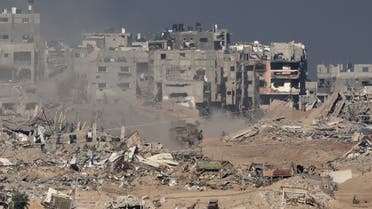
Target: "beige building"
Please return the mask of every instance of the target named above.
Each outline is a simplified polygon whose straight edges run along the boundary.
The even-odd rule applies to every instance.
[[[333,92],[337,89],[343,89],[353,87],[357,87],[372,86],[372,64],[348,64],[346,65],[340,64],[322,65],[317,65],[317,74],[319,93],[323,95],[327,95]]]
[[[28,10],[24,12],[17,8],[5,9],[3,11],[0,15],[0,80],[8,82],[9,81],[31,81],[33,82],[44,77],[43,58],[44,54],[40,38],[40,15],[33,12],[32,5],[29,5]]]

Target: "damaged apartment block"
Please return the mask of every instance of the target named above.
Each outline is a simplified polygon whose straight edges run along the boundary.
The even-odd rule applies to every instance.
[[[85,34],[83,42],[79,47],[75,48],[73,53],[74,67],[82,76],[88,80],[87,88],[92,101],[100,101],[105,103],[116,102],[131,96],[144,99],[145,103],[155,103],[177,105],[198,109],[201,115],[208,115],[212,109],[223,109],[238,113],[242,113],[269,105],[275,99],[293,101],[293,107],[300,108],[306,103],[301,99],[306,92],[307,59],[305,47],[302,43],[273,43],[269,46],[258,43],[230,43],[230,33],[225,29],[219,29],[216,24],[208,30],[202,28],[201,23],[196,23],[194,27],[187,26],[183,24],[174,24],[166,30],[146,39],[139,34],[135,36],[123,29],[119,32],[93,33]]]
[[[302,96],[306,94],[307,59],[306,51],[304,45],[300,43],[291,42],[289,43],[271,43],[268,54],[269,63],[268,67],[264,73],[259,73],[259,80],[261,81],[259,86],[260,90],[261,105],[269,105],[274,99],[292,101],[295,108],[302,109]]]
[[[350,94],[357,89],[363,89],[367,92],[371,91],[372,81],[372,64],[352,64],[350,63],[345,65],[341,64],[321,65],[317,65],[318,88],[318,96],[321,101],[325,101],[331,94],[338,91],[342,91],[346,94],[350,96]]]
[[[44,75],[43,66],[43,62],[42,62],[44,54],[40,38],[40,14],[33,13],[32,6],[32,2],[31,0],[27,11],[23,12],[19,9],[15,7],[10,9],[12,10],[4,9],[0,15],[0,80],[5,82],[14,81],[34,81],[42,79]]]
[[[73,51],[73,57],[74,67],[81,76],[87,79],[87,83],[88,95],[92,102],[98,102],[109,103],[122,101],[129,96],[144,95],[147,85],[141,88],[143,81],[148,80],[148,53],[144,47],[135,47],[131,41],[138,41],[132,38],[131,34],[125,32],[125,28],[120,32],[93,33],[85,34],[82,44]]]

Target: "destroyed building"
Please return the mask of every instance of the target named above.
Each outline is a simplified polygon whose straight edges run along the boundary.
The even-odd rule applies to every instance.
[[[43,53],[40,35],[40,14],[33,12],[33,4],[30,0],[27,11],[22,11],[21,9],[14,7],[10,9],[4,9],[0,15],[0,79],[7,82],[12,81],[36,81],[44,77],[43,64]]]
[[[133,36],[124,29],[120,32],[94,33],[85,34],[81,45],[74,49],[74,69],[88,80],[88,91],[93,101],[116,102],[130,95],[145,98],[146,102],[170,103],[198,109],[201,114],[208,114],[212,108],[224,109],[236,112],[243,112],[270,104],[275,99],[293,101],[293,107],[300,108],[303,104],[302,95],[306,95],[307,58],[305,46],[300,43],[273,43],[268,46],[257,42],[245,44],[231,44],[230,33],[225,29],[220,29],[215,24],[211,30],[204,30],[199,22],[193,28],[182,24],[175,24],[171,27],[149,39],[145,39],[139,34]]]
[[[95,102],[113,102],[125,99],[128,96],[136,96],[137,79],[145,78],[144,74],[148,72],[148,54],[142,47],[132,47],[131,44],[132,39],[130,33],[125,33],[125,29],[120,33],[102,33],[86,34],[81,46],[74,49],[73,55],[74,69],[81,74],[82,77],[88,79],[88,85],[87,87],[91,100]]]
[[[321,99],[322,100],[336,90],[342,90],[344,91],[353,88],[364,88],[368,89],[372,84],[372,64],[345,64],[347,65],[340,64],[336,64],[326,65],[322,64],[317,66],[317,75],[319,92],[318,94]]]
[[[294,42],[286,43],[273,43],[268,47],[257,42],[246,44],[231,44],[229,31],[216,27],[209,31],[204,31],[199,23],[195,28],[189,27],[185,28],[184,24],[176,24],[166,32],[162,33],[162,37],[167,39],[167,48],[159,48],[153,54],[153,70],[158,87],[162,86],[161,93],[163,100],[169,100],[186,105],[196,107],[203,112],[209,111],[211,107],[225,108],[234,112],[243,112],[264,105],[269,105],[273,99],[287,100],[292,99],[295,107],[299,108],[303,105],[302,96],[306,94],[307,61],[306,49],[303,44]]]
[[[261,106],[268,105],[274,100],[291,100],[295,107],[299,109],[302,105],[301,97],[306,94],[307,62],[307,56],[305,46],[301,43],[292,42],[286,43],[282,43],[274,42],[269,45],[264,45],[256,41],[251,44],[237,44],[232,46],[232,48],[241,52],[240,57],[246,61],[257,62],[248,68],[255,73],[257,83],[256,85],[259,89],[260,100],[259,102]]]
[[[226,50],[230,43],[230,33],[225,29],[220,29],[215,24],[211,30],[205,30],[200,23],[196,23],[195,27],[187,26],[184,24],[173,24],[171,28],[170,26],[167,31],[162,32],[160,37],[156,38],[160,40],[165,40],[167,44],[167,49],[185,50],[189,49],[210,50]]]

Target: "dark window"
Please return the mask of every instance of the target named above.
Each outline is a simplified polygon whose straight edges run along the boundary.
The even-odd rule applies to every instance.
[[[121,66],[120,69],[121,72],[124,72],[129,73],[130,71],[128,66]]]
[[[4,53],[4,58],[8,58],[9,57],[9,53]]]
[[[0,20],[1,23],[5,23],[9,22],[9,18],[3,17],[1,17]]]
[[[169,94],[169,97],[172,98],[182,97],[186,97],[189,95],[186,93],[173,93]]]
[[[31,70],[27,68],[23,68],[21,69],[20,69],[18,73],[17,78],[21,80],[27,80],[31,79]]]
[[[208,42],[208,38],[200,38],[200,42]]]
[[[362,85],[365,86],[369,86],[369,81],[362,81]]]
[[[30,65],[32,61],[31,62],[32,57],[31,59],[32,55],[31,52],[14,52],[13,58],[14,60],[14,64],[21,65]]]
[[[13,110],[13,112],[16,108],[15,109],[15,104],[13,103],[3,103],[2,105],[3,109],[9,110]]]
[[[201,69],[199,69],[198,71],[197,69],[195,76],[194,74],[193,80],[203,81],[205,76],[205,70]]]
[[[98,72],[101,73],[103,72],[107,72],[107,67],[105,66],[99,66],[98,68]]]
[[[255,65],[256,70],[266,70],[266,65],[265,64],[261,64],[259,63]]]
[[[99,89],[103,89],[107,88],[107,84],[105,83],[98,83],[98,87]]]
[[[8,40],[9,39],[9,35],[0,35],[0,40]]]
[[[165,60],[166,58],[166,54],[164,53],[160,55],[161,60]]]
[[[22,21],[24,23],[29,23],[29,18],[23,18]]]
[[[259,87],[266,87],[266,83],[265,80],[260,80],[259,83]]]
[[[362,67],[362,72],[369,72],[369,67]]]
[[[118,84],[119,88],[121,88],[123,91],[130,88],[130,83],[120,83]]]
[[[222,45],[223,46],[222,42],[218,41],[215,41],[214,44],[214,49],[217,50],[222,50],[223,49]]]
[[[32,35],[28,35],[26,34],[22,36],[23,41],[32,42],[33,40],[33,39]]]
[[[187,55],[184,53],[180,53],[181,58],[182,57],[185,57]]]
[[[186,84],[182,83],[183,84],[166,84],[166,87],[181,87],[190,86],[190,84]]]
[[[116,60],[119,62],[127,62],[127,59],[124,57],[120,57]]]
[[[245,66],[246,69],[244,70],[249,71],[253,71],[254,68],[253,65],[249,65]]]
[[[235,71],[235,67],[233,66],[231,66],[230,69],[230,71]]]
[[[324,87],[325,85],[325,80],[323,79],[319,79],[319,87]]]

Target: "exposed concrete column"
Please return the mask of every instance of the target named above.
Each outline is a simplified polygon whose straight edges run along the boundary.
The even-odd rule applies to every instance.
[[[122,126],[121,128],[121,132],[120,139],[123,140],[124,140],[126,132],[125,126]]]
[[[93,136],[93,141],[96,140],[97,134],[96,129],[97,131],[97,126],[95,122],[94,122],[92,126]]]

